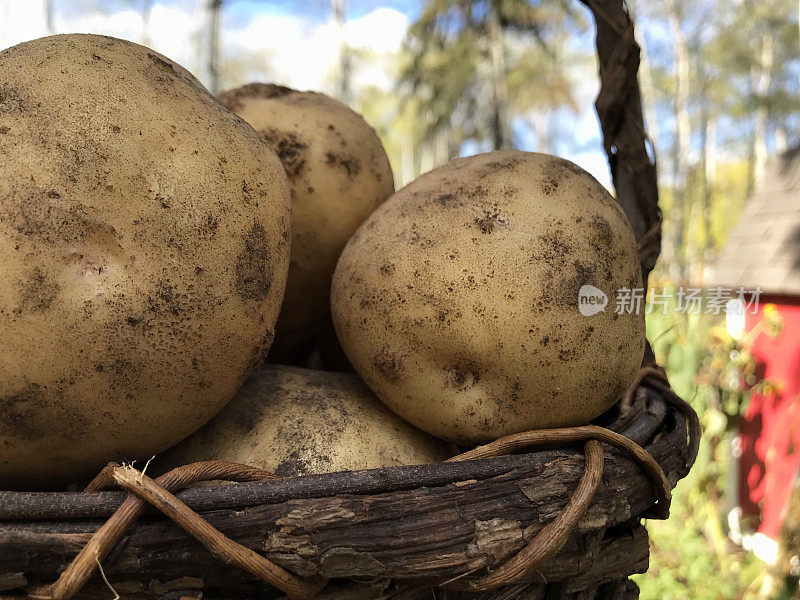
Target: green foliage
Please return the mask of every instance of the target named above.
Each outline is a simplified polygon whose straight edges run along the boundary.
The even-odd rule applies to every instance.
[[[704,442],[698,462],[691,474],[678,485],[674,493],[671,515],[669,521],[648,521],[647,526],[651,540],[651,553],[650,568],[646,574],[634,577],[641,589],[640,600],[728,600],[754,598],[759,588],[764,566],[756,557],[741,551],[731,552],[722,527],[722,516],[716,502],[702,486],[702,481],[713,473],[715,479],[724,474],[714,470],[708,442]],[[717,460],[725,458],[718,455]]]
[[[702,282],[706,266],[718,254],[728,234],[736,224],[744,202],[759,177],[764,177],[766,156],[781,149],[781,143],[796,144],[800,99],[798,84],[800,69],[798,6],[796,0],[698,0],[688,3],[677,0],[659,0],[640,4],[636,23],[646,44],[649,77],[645,102],[648,114],[666,118],[650,126],[657,131],[655,145],[662,160],[662,184],[669,182],[675,202],[665,206],[664,255],[674,279]],[[679,124],[685,125],[684,142],[679,146]]]
[[[528,0],[481,0],[475,3],[456,0],[429,0],[416,21],[410,26],[403,49],[390,64],[391,74],[397,82],[394,90],[368,88],[360,93],[355,106],[376,129],[386,148],[398,186],[407,183],[422,173],[460,155],[464,143],[471,142],[484,149],[516,146],[511,122],[527,126],[538,138],[539,150],[545,151],[561,133],[551,117],[559,111],[579,112],[574,92],[580,82],[580,73],[591,65],[591,55],[585,51],[577,51],[570,42],[575,32],[587,30],[588,24],[573,2],[532,2]]]
[[[745,116],[762,107],[767,108],[771,119],[778,121],[800,110],[800,100],[796,94],[789,91],[796,84],[798,52],[798,4],[793,0],[744,0],[736,4],[734,10],[721,10],[715,14],[716,24],[715,33],[703,48],[700,56],[707,64],[709,73],[724,83],[716,86],[722,94],[716,99],[723,102],[723,108],[735,115]],[[759,91],[756,81],[764,65],[760,64],[765,48],[770,57],[768,69],[771,80],[769,89]],[[718,1],[714,5],[724,4]]]
[[[749,166],[746,160],[741,159],[719,164],[711,195],[711,214],[708,233],[710,237],[712,250],[717,253],[721,250],[729,235],[738,222],[740,213],[746,202],[749,172]]]
[[[415,23],[409,28],[406,51],[410,59],[402,73],[400,89],[403,97],[420,99],[425,111],[426,128],[424,142],[439,133],[445,132],[452,146],[451,153],[457,154],[463,142],[470,140],[496,148],[513,147],[511,121],[514,116],[565,106],[574,106],[573,92],[574,83],[567,76],[563,61],[571,33],[586,28],[586,23],[572,2],[530,2],[526,0],[430,0]]]
[[[726,499],[724,495],[730,461],[730,449],[738,420],[745,410],[750,392],[754,387],[765,384],[757,376],[754,362],[748,348],[749,340],[735,341],[725,330],[724,315],[686,314],[677,310],[677,303],[673,302],[666,312],[654,312],[648,315],[647,330],[658,362],[666,368],[673,388],[694,407],[700,416],[703,433],[698,459],[688,477],[679,483],[674,493],[671,515],[667,521],[648,521],[647,527],[651,537],[651,563],[648,572],[635,578],[641,589],[641,600],[732,600],[757,598],[765,573],[765,566],[757,558],[732,546],[725,534]],[[767,318],[758,329],[774,336],[780,329],[780,323],[771,317],[768,310]]]

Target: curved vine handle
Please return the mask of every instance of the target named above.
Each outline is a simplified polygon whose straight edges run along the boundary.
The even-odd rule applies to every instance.
[[[640,60],[640,49],[635,39],[633,25],[623,0],[581,0],[594,14],[596,25],[596,43],[599,65],[601,86],[595,104],[602,131],[604,148],[608,158],[610,170],[618,201],[630,220],[638,244],[644,284],[646,289],[649,274],[652,270],[660,253],[662,216],[658,203],[655,151],[645,131],[640,92],[637,76]]]

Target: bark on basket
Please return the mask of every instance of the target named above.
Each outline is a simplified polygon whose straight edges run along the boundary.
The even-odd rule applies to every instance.
[[[405,594],[453,579],[484,565],[502,565],[557,517],[585,470],[581,447],[422,466],[314,476],[184,491],[180,497],[220,532],[302,577],[393,579]],[[637,520],[657,498],[651,478],[625,453],[606,447],[603,481],[559,555],[537,564],[532,585],[522,582],[526,593],[541,589],[540,581],[557,582],[567,590],[582,591],[647,568],[647,539]],[[20,586],[20,573],[28,584],[52,582],[123,499],[117,491],[80,494],[33,494],[2,492],[0,502],[0,577]],[[146,595],[155,579],[154,595],[170,595],[175,586],[203,587],[205,597],[236,597],[237,586],[251,586],[253,577],[214,558],[206,549],[166,520],[151,520],[137,524],[103,562],[104,572],[113,583],[126,582],[127,595]],[[642,446],[662,466],[670,487],[687,472],[696,452],[696,424],[690,411],[675,398],[665,403],[668,387],[652,376],[634,394],[626,412],[609,426]],[[464,597],[455,592],[436,589],[440,597]],[[385,583],[357,586],[364,594]],[[337,597],[335,584],[324,589],[327,597]],[[350,588],[339,597],[353,596]]]
[[[659,486],[667,490],[687,473],[696,456],[699,426],[693,410],[671,393],[659,370],[643,370],[646,380],[630,390],[614,422],[605,425],[644,447],[664,473],[625,452],[589,440],[615,441],[597,431],[551,438],[562,447],[511,456],[494,456],[505,451],[519,450],[543,436],[534,431],[462,457],[459,462],[296,478],[184,491],[177,499],[166,490],[199,474],[197,470],[162,480],[163,488],[145,476],[119,470],[106,471],[97,488],[113,480],[157,506],[190,533],[151,515],[128,531],[103,559],[103,573],[124,597],[175,598],[282,597],[281,593],[254,578],[270,580],[294,597],[345,598],[522,598],[625,599],[638,597],[638,590],[626,577],[647,568],[648,541],[638,519],[652,510]],[[644,129],[638,83],[639,50],[623,0],[582,0],[595,14],[601,87],[596,104],[617,197],[629,218],[637,239],[645,285],[660,251],[661,216],[657,201],[656,171]],[[42,597],[75,592],[78,586],[60,580],[61,589],[41,586],[55,580],[80,550],[97,561],[96,547],[87,542],[124,500],[124,493],[36,494],[0,492],[0,591],[23,588]],[[116,522],[129,524],[145,509],[145,502],[131,495]],[[232,479],[259,480],[266,474],[229,465],[222,470]],[[96,577],[79,593],[86,598],[110,596],[104,582]],[[569,444],[578,440],[587,444],[576,449]],[[479,594],[471,592],[511,583]],[[645,363],[653,363],[649,345]]]

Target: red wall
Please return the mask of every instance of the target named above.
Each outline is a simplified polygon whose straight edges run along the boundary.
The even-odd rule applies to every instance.
[[[757,313],[746,315],[746,328],[749,332],[763,317],[764,306],[769,302],[775,305],[784,325],[777,339],[763,333],[755,338],[752,348],[756,360],[765,366],[765,379],[781,388],[774,394],[753,394],[740,430],[741,455],[740,462],[740,502],[744,515],[756,517],[760,523],[758,531],[775,540],[783,520],[789,495],[800,464],[800,297],[769,297],[761,296]]]

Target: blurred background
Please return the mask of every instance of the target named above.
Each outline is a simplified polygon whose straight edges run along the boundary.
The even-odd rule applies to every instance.
[[[699,411],[705,432],[699,460],[689,477],[678,485],[670,521],[649,523],[653,545],[650,572],[637,578],[643,599],[799,598],[800,558],[800,278],[800,5],[797,0],[630,0],[642,54],[640,77],[648,132],[657,152],[661,202],[665,218],[662,256],[648,290],[648,336],[675,389]],[[551,153],[573,160],[612,188],[593,105],[598,86],[591,13],[576,0],[108,0],[0,0],[0,49],[44,35],[78,32],[102,33],[145,44],[186,66],[214,93],[245,83],[263,81],[326,92],[360,111],[381,136],[391,160],[398,187],[450,159],[492,149],[513,148]]]

